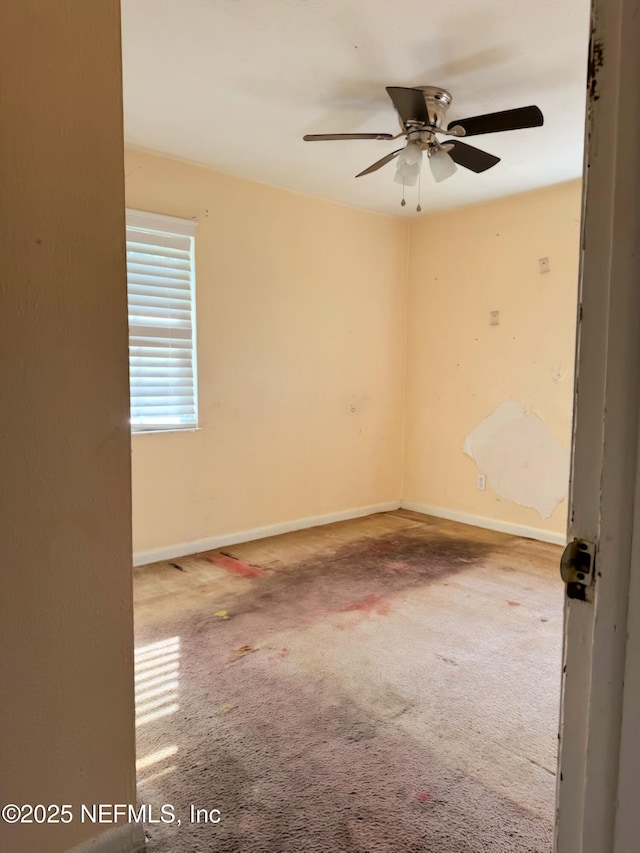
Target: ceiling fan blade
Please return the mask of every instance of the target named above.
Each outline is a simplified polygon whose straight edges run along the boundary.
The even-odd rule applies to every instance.
[[[453,122],[448,125],[448,130],[460,125],[465,131],[465,135],[468,136],[542,126],[544,122],[542,111],[536,106],[528,106],[520,108],[472,117]]]
[[[458,164],[474,172],[479,173],[483,172],[500,162],[500,158],[457,140],[453,142],[447,142],[445,147],[453,160]]]
[[[398,87],[386,87],[387,92],[392,101],[395,108],[403,122],[406,126],[407,121],[414,120],[428,124],[430,120],[423,92],[417,89]]]
[[[356,175],[356,177],[360,177],[378,170],[380,168],[388,163],[404,150],[404,148],[400,148],[393,152],[392,152],[374,163],[366,169]]]
[[[386,140],[390,140],[394,138],[392,134],[380,133],[381,134],[369,133],[349,133],[347,134],[308,134],[303,137],[303,141],[319,141],[342,140],[363,140],[367,139]]]

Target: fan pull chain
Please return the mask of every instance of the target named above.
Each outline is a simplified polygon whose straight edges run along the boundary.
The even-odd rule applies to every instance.
[[[418,203],[416,209],[417,212],[421,212],[422,209],[420,201],[421,201],[421,172],[420,170],[418,177]]]
[[[402,189],[403,187],[402,195],[401,206],[406,206],[405,193],[405,183],[403,179]]]

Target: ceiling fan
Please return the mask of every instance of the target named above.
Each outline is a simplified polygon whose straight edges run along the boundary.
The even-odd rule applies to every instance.
[[[303,136],[304,141],[317,141],[363,139],[390,140],[406,137],[405,146],[386,155],[361,172],[356,177],[372,173],[397,158],[395,181],[408,186],[415,186],[419,178],[423,152],[426,152],[434,179],[439,182],[453,175],[459,165],[477,173],[483,172],[500,162],[500,158],[460,141],[461,137],[541,126],[544,120],[541,110],[536,106],[529,106],[462,119],[451,123],[446,122],[447,111],[452,101],[452,95],[443,88],[430,86],[410,87],[385,87],[398,115],[401,132],[395,135],[384,133],[313,134]],[[437,135],[455,137],[450,141],[441,142]]]

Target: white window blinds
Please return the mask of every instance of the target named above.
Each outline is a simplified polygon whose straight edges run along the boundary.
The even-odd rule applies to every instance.
[[[194,244],[195,222],[136,211],[127,211],[126,239],[129,330],[131,431],[194,429],[197,425],[194,266]]]

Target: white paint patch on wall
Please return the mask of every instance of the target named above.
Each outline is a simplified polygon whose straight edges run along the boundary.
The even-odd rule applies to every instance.
[[[527,411],[522,403],[515,401],[506,401],[467,435],[463,447],[464,452],[473,458],[481,471],[485,473],[491,487],[498,495],[521,505],[535,509],[543,519],[549,518],[556,507],[568,494],[570,455],[537,414]]]

